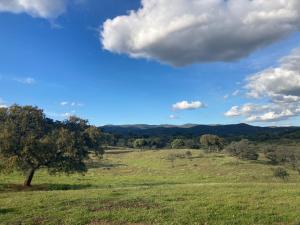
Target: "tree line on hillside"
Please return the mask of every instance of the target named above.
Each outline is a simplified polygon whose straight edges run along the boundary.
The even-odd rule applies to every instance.
[[[6,172],[11,172],[16,169],[24,173],[26,178],[24,182],[24,186],[30,186],[34,175],[37,170],[41,168],[47,168],[49,173],[52,174],[59,172],[70,173],[78,172],[83,173],[88,170],[84,160],[88,159],[91,153],[98,155],[103,154],[102,141],[102,135],[100,131],[97,127],[89,125],[87,121],[73,116],[63,122],[55,121],[46,117],[42,110],[36,107],[28,106],[20,107],[22,106],[14,105],[8,108],[0,108],[0,170]]]
[[[198,137],[205,134],[211,134],[220,136],[227,139],[227,140],[234,141],[243,139],[247,139],[251,141],[269,141],[281,139],[296,140],[300,141],[300,127],[263,127],[253,126],[246,124],[240,124],[218,125],[213,126],[207,125],[200,125],[194,124],[178,126],[166,125],[161,125],[155,126],[142,124],[138,125],[116,126],[112,125],[102,126],[101,129],[106,133],[113,134],[115,138],[119,139],[128,140],[132,138],[139,138],[162,137],[166,138],[173,137],[178,137],[191,138]]]

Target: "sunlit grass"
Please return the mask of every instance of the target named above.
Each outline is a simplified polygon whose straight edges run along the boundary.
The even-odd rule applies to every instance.
[[[300,177],[297,172],[286,166],[290,176],[287,182],[273,177],[273,167],[263,160],[256,162],[243,161],[221,154],[206,154],[202,151],[194,150],[191,158],[176,159],[173,167],[171,162],[167,160],[167,156],[174,152],[183,154],[188,150],[162,150],[160,151],[132,152],[120,154],[107,154],[102,161],[97,160],[89,164],[91,168],[85,176],[77,174],[71,175],[50,176],[44,171],[39,171],[34,178],[32,189],[22,189],[23,177],[17,173],[10,175],[0,175],[0,224],[161,224],[281,224],[297,224],[300,220]]]

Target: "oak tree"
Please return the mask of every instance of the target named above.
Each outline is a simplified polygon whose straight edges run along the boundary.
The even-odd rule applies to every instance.
[[[103,152],[100,141],[100,131],[95,127],[89,126],[87,121],[80,119],[76,117],[72,117],[63,122],[56,122],[46,117],[42,110],[31,106],[23,106],[14,105],[9,108],[4,108],[0,109],[0,153],[1,165],[0,169],[10,172],[16,169],[23,172],[25,176],[24,186],[30,186],[34,175],[37,170],[41,168],[47,168],[50,173],[63,172],[67,173],[78,172],[85,172],[87,169],[84,160],[87,159],[92,151],[102,155]]]

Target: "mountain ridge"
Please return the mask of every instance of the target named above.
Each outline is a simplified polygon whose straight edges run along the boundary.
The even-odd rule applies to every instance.
[[[205,134],[213,134],[226,137],[229,136],[244,136],[263,135],[261,134],[270,135],[279,135],[300,130],[300,127],[293,126],[287,127],[276,127],[272,126],[268,127],[255,126],[244,123],[238,124],[216,125],[187,124],[179,125],[167,125],[169,124],[161,125],[135,124],[129,125],[106,125],[99,128],[105,132],[125,136],[177,136],[181,135],[186,136],[197,136]]]

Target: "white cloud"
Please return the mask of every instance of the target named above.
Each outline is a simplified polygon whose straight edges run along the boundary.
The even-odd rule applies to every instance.
[[[36,83],[36,80],[34,78],[28,77],[26,78],[15,78],[14,80],[18,82],[23,84],[32,85]]]
[[[286,120],[292,117],[299,116],[300,114],[300,50],[296,49],[288,56],[281,58],[279,67],[269,68],[251,76],[247,80],[246,90],[249,97],[268,100],[269,103],[265,104],[246,104],[242,106],[234,106],[224,115],[229,117],[238,116],[244,116],[248,122],[268,122]]]
[[[232,94],[232,96],[238,96],[240,94],[240,90],[235,90]]]
[[[68,102],[64,101],[60,103],[61,106],[65,106],[68,105]]]
[[[173,110],[193,110],[201,108],[204,108],[205,106],[202,102],[198,101],[193,101],[189,103],[188,101],[182,101],[177,103],[176,103],[172,105]]]
[[[17,14],[21,13],[25,13],[28,14],[33,17],[36,17],[48,19],[54,19],[60,15],[65,12],[68,0],[0,0],[0,12],[9,12]]]
[[[173,114],[168,117],[173,120],[177,119],[179,118],[175,115]]]
[[[60,105],[63,106],[78,107],[82,107],[83,105],[84,104],[77,102],[73,102],[64,101],[60,102]]]
[[[225,115],[230,117],[239,116],[243,115],[248,116],[253,112],[255,111],[257,112],[263,110],[264,107],[262,106],[263,107],[254,104],[248,103],[240,107],[238,106],[233,106],[229,111],[225,113]]]
[[[248,95],[255,98],[266,97],[270,97],[274,101],[284,101],[282,102],[291,101],[300,101],[300,50],[296,49],[288,56],[280,60],[281,63],[279,67],[274,68],[270,68],[263,71],[248,78],[248,83],[246,87],[248,90]]]
[[[278,113],[273,111],[267,112],[261,115],[252,115],[249,117],[247,119],[248,122],[265,122],[280,121],[289,118],[296,115],[292,112],[288,109],[287,109]]]
[[[45,112],[47,116],[57,119],[61,120],[62,119],[66,119],[70,117],[70,116],[74,116],[76,113],[76,111],[72,110],[74,111],[61,113],[51,112],[47,111]]]
[[[73,113],[67,112],[65,113],[64,114],[63,112],[62,117],[68,118],[74,115]]]
[[[227,94],[223,96],[223,99],[226,100],[229,98],[229,95]]]
[[[142,0],[140,9],[136,11],[130,11],[128,15],[119,16],[105,21],[101,35],[101,40],[104,49],[108,50],[115,53],[127,54],[134,58],[139,58],[154,59],[164,63],[180,66],[195,63],[217,61],[230,61],[242,58],[254,51],[285,37],[291,33],[300,30],[300,0],[274,0],[270,1],[264,0],[207,0],[203,1],[197,0]]]
[[[233,106],[230,110],[225,113],[225,116],[229,117],[240,116],[241,114],[241,113],[238,106]]]
[[[246,122],[271,122],[285,120],[291,117],[298,116],[300,113],[300,106],[288,103],[277,104],[273,103],[263,104],[253,104],[249,103],[241,106],[233,106],[230,110],[225,113],[225,116],[230,117],[244,116],[246,118]]]

